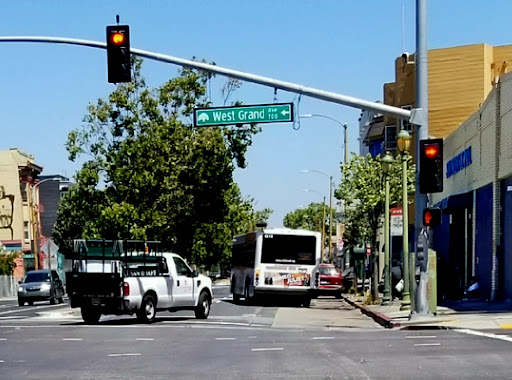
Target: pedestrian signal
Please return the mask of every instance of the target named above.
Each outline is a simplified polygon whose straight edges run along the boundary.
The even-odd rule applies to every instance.
[[[442,214],[441,209],[437,208],[425,208],[423,212],[423,225],[427,227],[432,227],[441,224],[441,216]]]

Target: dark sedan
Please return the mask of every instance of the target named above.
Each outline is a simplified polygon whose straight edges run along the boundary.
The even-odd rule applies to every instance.
[[[56,271],[52,270],[39,270],[35,271],[29,271],[23,280],[19,283],[18,294],[18,303],[20,307],[27,303],[31,305],[36,301],[50,301],[50,304],[55,304],[56,302],[63,303],[63,297],[65,293],[63,285]]]

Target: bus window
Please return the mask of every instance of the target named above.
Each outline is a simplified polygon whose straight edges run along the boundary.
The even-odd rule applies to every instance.
[[[264,263],[288,264],[309,265],[315,265],[316,236],[299,236],[289,235],[265,234],[263,240],[261,262]]]

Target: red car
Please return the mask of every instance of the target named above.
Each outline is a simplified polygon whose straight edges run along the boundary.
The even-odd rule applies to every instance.
[[[319,295],[332,295],[337,298],[341,298],[343,284],[342,283],[342,274],[340,269],[333,264],[320,264],[319,270],[320,274]]]

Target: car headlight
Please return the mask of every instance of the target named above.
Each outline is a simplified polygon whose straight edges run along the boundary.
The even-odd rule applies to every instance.
[[[20,286],[18,289],[18,292],[25,292],[25,288]]]
[[[51,285],[49,284],[44,284],[41,286],[41,290],[44,291],[46,291],[51,289]]]

